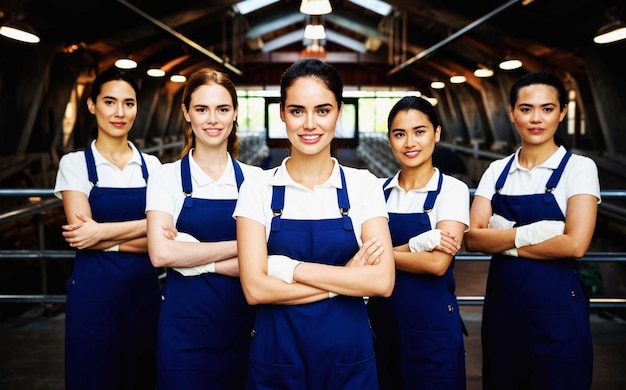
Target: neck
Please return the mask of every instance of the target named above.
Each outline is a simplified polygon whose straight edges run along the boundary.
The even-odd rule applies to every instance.
[[[192,152],[193,159],[202,169],[205,173],[215,180],[217,180],[223,173],[228,163],[229,156],[225,149],[219,148],[214,149],[206,148],[195,148]]]
[[[540,145],[525,145],[521,148],[518,159],[519,164],[525,168],[529,170],[543,163],[544,162],[557,151],[559,147],[554,143],[548,143]]]
[[[400,187],[407,191],[421,189],[425,187],[435,173],[435,170],[432,164],[424,164],[417,167],[402,167],[398,180]]]
[[[296,182],[308,188],[312,188],[316,185],[322,184],[326,182],[330,176],[334,167],[334,162],[329,155],[322,154],[310,155],[295,154],[291,156],[286,165],[287,170],[291,178]]]

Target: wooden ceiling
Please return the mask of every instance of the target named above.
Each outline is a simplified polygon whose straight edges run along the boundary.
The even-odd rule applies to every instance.
[[[479,63],[497,70],[497,63],[508,54],[521,58],[528,70],[546,70],[574,73],[585,73],[584,55],[598,29],[616,17],[626,20],[626,7],[623,0],[537,0],[525,2],[521,0],[409,0],[387,1],[394,8],[389,16],[382,16],[345,0],[331,1],[333,12],[322,17],[328,34],[324,44],[327,61],[334,64],[342,74],[346,85],[371,86],[406,86],[424,90],[434,79],[445,79],[454,74],[464,74],[471,85],[476,86],[481,82],[472,73]],[[139,62],[140,69],[156,66],[168,71],[186,74],[202,65],[218,65],[231,72],[237,85],[275,85],[288,64],[299,58],[304,47],[303,32],[308,18],[299,12],[300,0],[280,1],[246,15],[239,14],[234,7],[238,1],[179,0],[174,1],[131,0],[0,0],[0,22],[18,19],[32,26],[41,37],[41,45],[51,46],[58,55],[79,56],[96,71],[109,66],[120,56],[129,56]],[[0,50],[22,44],[0,37]]]

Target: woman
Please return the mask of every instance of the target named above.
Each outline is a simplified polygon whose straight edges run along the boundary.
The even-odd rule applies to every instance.
[[[341,112],[343,83],[334,67],[317,59],[303,59],[294,63],[281,77],[280,116],[285,125],[292,152],[278,168],[265,171],[264,175],[245,182],[235,211],[242,287],[249,303],[258,305],[250,358],[249,389],[297,388],[302,389],[378,389],[372,335],[363,296],[389,296],[394,282],[393,256],[383,195],[377,180],[370,172],[342,166],[331,155],[331,144]]]
[[[465,356],[460,313],[455,294],[455,280],[453,274],[454,257],[460,248],[463,234],[469,225],[469,188],[462,181],[442,173],[433,166],[433,154],[441,135],[441,126],[433,106],[422,97],[408,96],[399,100],[392,108],[388,117],[388,142],[394,156],[400,164],[400,170],[395,176],[383,180],[397,272],[394,293],[388,298],[373,297],[369,299],[368,308],[373,329],[376,335],[375,345],[381,389],[465,389]]]
[[[182,94],[182,111],[185,119],[182,158],[175,162],[165,164],[150,177],[147,194],[148,246],[152,261],[155,267],[168,267],[163,293],[159,323],[158,352],[158,389],[244,389],[247,369],[254,310],[246,301],[241,288],[238,269],[235,222],[232,215],[242,181],[262,169],[237,162],[238,150],[237,124],[238,104],[235,86],[226,74],[210,68],[201,68],[190,76]]]
[[[590,158],[574,154],[554,140],[560,122],[566,117],[568,95],[562,82],[552,74],[539,72],[525,75],[513,85],[510,94],[509,115],[521,139],[521,147],[511,156],[492,162],[481,178],[470,211],[470,230],[465,237],[466,249],[493,254],[488,275],[482,325],[484,389],[520,388],[565,389],[590,389],[593,359],[588,296],[575,260],[585,255],[593,236],[600,193],[597,167]]]
[[[77,250],[73,271],[67,283],[65,354],[66,389],[153,389],[156,381],[155,367],[159,290],[157,270],[152,265],[147,253],[145,209],[145,194],[148,174],[161,165],[157,157],[141,153],[127,138],[136,117],[138,86],[130,75],[112,67],[95,77],[87,103],[89,111],[96,116],[97,137],[85,150],[66,154],[60,160],[54,194],[62,199],[68,224],[63,226],[63,235],[70,246]]]

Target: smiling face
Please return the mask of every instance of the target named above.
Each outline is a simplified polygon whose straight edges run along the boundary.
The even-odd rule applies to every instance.
[[[417,109],[399,110],[391,122],[389,130],[389,145],[397,161],[404,167],[418,167],[426,162],[432,164],[432,156],[437,142],[439,142],[441,130],[440,125],[435,129],[427,115]]]
[[[511,120],[514,124],[521,138],[523,144],[537,145],[549,142],[554,142],[554,136],[558,128],[559,124],[564,118],[567,112],[567,108],[566,104],[560,111],[559,97],[556,88],[545,84],[532,84],[521,88],[520,87],[514,107],[509,106],[509,112]]]
[[[127,137],[137,115],[137,104],[136,93],[132,86],[125,81],[119,80],[113,80],[102,84],[100,91],[97,96],[95,103],[90,96],[87,102],[88,108],[91,113],[95,115],[98,128],[98,135],[105,135],[116,138],[121,137]]]
[[[336,124],[341,114],[341,106],[334,94],[322,81],[313,77],[299,77],[286,90],[285,102],[281,106],[280,117],[286,126],[287,136],[292,146],[292,154],[297,153],[313,155],[323,152],[330,154],[330,145],[335,133]]]
[[[238,111],[234,108],[232,98],[227,89],[221,85],[212,83],[207,85],[202,85],[192,92],[188,109],[183,104],[183,113],[186,120],[190,123],[196,139],[196,147],[226,146],[229,136],[232,131],[234,122]]]

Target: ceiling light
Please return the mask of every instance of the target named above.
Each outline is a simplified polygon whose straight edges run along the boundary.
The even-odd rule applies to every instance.
[[[6,23],[0,27],[0,34],[6,37],[23,42],[28,43],[40,43],[40,38],[36,34],[33,28],[26,24],[19,22],[11,21]]]
[[[511,58],[507,58],[499,64],[499,68],[505,70],[512,70],[520,68],[522,66],[522,62],[520,60]]]
[[[466,77],[461,75],[450,76],[450,82],[454,84],[466,83]]]
[[[595,43],[602,44],[606,44],[625,39],[626,37],[626,26],[621,20],[616,20],[604,26],[599,29],[597,35],[593,39]]]
[[[486,77],[492,77],[494,74],[493,70],[492,70],[488,68],[480,67],[482,68],[479,68],[474,71],[474,75],[477,77],[483,78]]]
[[[147,70],[147,75],[153,77],[161,77],[165,76],[165,71],[159,68],[152,68]]]
[[[445,88],[445,83],[440,81],[433,81],[430,86],[434,89],[441,89]]]
[[[304,36],[305,39],[315,40],[317,39],[318,40],[325,39],[326,35],[325,30],[323,25],[307,25],[305,29]]]
[[[332,8],[329,0],[302,0],[300,8],[300,12],[304,14],[311,15],[319,15],[328,14],[332,12]]]
[[[311,44],[313,45],[306,46],[301,52],[300,58],[318,58],[322,59],[326,58],[326,52],[324,47],[318,44]]]
[[[137,62],[129,58],[121,58],[117,60],[116,59],[115,66],[121,69],[135,69],[137,66]]]
[[[183,83],[186,81],[186,77],[184,75],[176,74],[177,75],[173,75],[170,77],[170,81],[178,83]]]
[[[246,15],[259,9],[265,7],[278,1],[279,0],[245,0],[241,1],[234,5],[234,8],[238,11],[240,15]]]
[[[384,1],[378,0],[349,0],[350,2],[358,5],[366,9],[374,12],[382,16],[386,16],[390,14],[392,9],[391,5]]]

